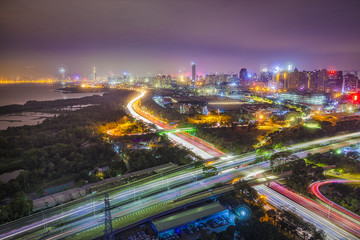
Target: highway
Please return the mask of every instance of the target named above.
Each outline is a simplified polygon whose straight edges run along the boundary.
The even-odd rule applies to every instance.
[[[155,205],[170,201],[182,197],[205,190],[220,182],[228,182],[235,178],[242,176],[242,177],[263,171],[264,167],[269,168],[269,163],[262,163],[255,166],[245,167],[241,172],[233,170],[209,178],[198,180],[195,174],[191,173],[165,180],[162,179],[153,183],[144,185],[137,188],[129,189],[118,194],[111,196],[111,205],[116,207],[112,209],[112,215],[114,219],[125,216],[134,212],[142,211],[144,209],[150,208]],[[87,203],[74,209],[23,227],[5,234],[0,235],[1,240],[14,236],[20,237],[19,234],[44,227],[46,225],[47,227],[52,226],[56,227],[53,231],[46,234],[46,239],[60,239],[68,236],[75,235],[85,230],[103,225],[103,212],[104,204],[102,199],[98,199]],[[171,188],[172,184],[181,184],[181,182],[190,182],[179,187]],[[66,225],[61,228],[61,223]],[[27,233],[23,238],[27,238]]]
[[[266,171],[270,169],[269,164],[265,162],[258,166],[247,165],[254,160],[256,156],[254,153],[247,156],[242,157],[236,156],[228,157],[223,157],[217,162],[213,164],[222,174],[207,179],[201,180],[203,176],[201,169],[189,169],[189,172],[184,172],[170,176],[160,177],[148,183],[129,189],[119,191],[111,194],[111,206],[120,206],[124,204],[135,204],[134,211],[141,211],[137,204],[140,197],[143,201],[150,200],[146,203],[142,202],[143,209],[147,209],[160,201],[152,202],[154,198],[160,200],[164,198],[157,194],[168,194],[168,190],[179,192],[179,196],[173,196],[173,200],[180,196],[201,191],[218,182],[228,182],[235,178],[248,178]],[[58,210],[54,213],[46,215],[44,218],[41,214],[37,214],[32,218],[25,218],[19,225],[19,221],[9,225],[4,229],[0,226],[0,239],[4,239],[17,236],[22,233],[27,234],[42,228],[52,226],[56,226],[56,230],[48,234],[53,235],[61,231],[67,235],[77,234],[85,229],[91,229],[104,223],[95,221],[90,226],[78,226],[83,219],[87,219],[91,213],[95,213],[95,217],[102,219],[103,213],[103,200],[101,196],[91,202],[89,199],[80,205],[76,205],[68,209]],[[332,148],[336,148],[345,144],[341,142],[336,144],[324,146],[308,150],[308,152],[314,152],[327,151]],[[354,139],[352,140],[345,140],[346,144],[350,145],[360,140]],[[120,209],[132,209],[129,205]],[[66,226],[59,228],[60,223],[66,224]],[[301,151],[300,154],[307,154],[307,151]],[[171,194],[167,200],[171,201]],[[197,187],[191,188],[194,183]],[[240,166],[237,170],[234,166]],[[116,210],[112,213],[116,215]],[[77,226],[77,231],[74,227]],[[326,139],[322,141],[325,143]],[[121,214],[128,214],[126,212]]]
[[[264,185],[259,185],[254,187],[260,195],[265,195],[268,203],[275,207],[279,209],[284,209],[289,210],[295,213],[301,217],[306,221],[311,223],[316,226],[317,229],[322,229],[326,234],[327,239],[346,240],[344,239],[353,240],[359,239],[353,235],[342,229],[325,218],[322,217],[312,210],[310,210],[295,202],[286,197],[279,193]]]
[[[331,211],[331,209],[320,204],[312,200],[302,196],[287,189],[281,185],[275,182],[270,182],[270,188],[283,195],[295,202],[301,205],[311,211],[315,213],[320,217],[325,218],[343,229],[357,237],[360,237],[360,226],[357,222],[349,220],[349,219],[341,215],[334,211]]]
[[[339,184],[360,183],[360,180],[346,180],[333,179],[329,180],[325,180],[316,182],[311,184],[310,187],[311,193],[313,194],[320,200],[326,204],[331,208],[331,207],[336,209],[341,212],[344,213],[344,216],[351,218],[359,223],[360,221],[360,216],[333,202],[324,196],[320,191],[320,187],[327,184]]]
[[[184,133],[169,133],[168,137],[175,142],[180,144],[192,150],[196,154],[201,157],[205,159],[226,155],[209,144],[198,138],[189,135]],[[163,122],[154,116],[148,113],[143,111],[139,106],[139,100],[146,95],[146,90],[139,90],[140,94],[129,102],[127,105],[128,110],[134,117],[147,123],[153,124],[159,129],[174,129],[174,127],[170,125]]]
[[[130,188],[115,191],[110,194],[112,208],[112,214],[115,219],[124,219],[131,214],[149,209],[159,204],[162,204],[175,199],[205,190],[217,183],[229,182],[236,178],[249,178],[257,175],[270,169],[268,161],[255,165],[249,165],[257,157],[254,153],[241,156],[225,156],[216,161],[212,165],[216,167],[221,174],[209,178],[203,179],[203,170],[194,168],[167,176],[161,176],[143,184]],[[29,238],[34,232],[38,233],[39,230],[52,226],[56,229],[36,238],[44,238],[59,239],[75,235],[90,229],[103,226],[104,207],[102,195],[91,199],[85,197],[83,202],[74,204],[69,204],[63,209],[57,208],[54,210],[50,209],[43,214],[38,213],[10,223],[0,226],[0,239],[17,238]],[[310,152],[316,152],[327,151],[332,148],[337,148],[344,145],[350,145],[360,141],[360,139],[350,139],[359,135],[347,135],[337,136],[336,139],[328,138],[291,146],[288,148],[295,151],[299,150],[299,154],[306,154]],[[315,148],[308,150],[302,150],[309,147],[314,147],[318,144],[329,144],[336,140],[342,142]],[[139,115],[140,120],[143,117]]]

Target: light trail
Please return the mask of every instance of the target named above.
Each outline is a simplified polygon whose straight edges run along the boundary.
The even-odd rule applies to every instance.
[[[277,192],[283,195],[311,211],[324,218],[326,218],[333,223],[347,231],[355,236],[360,237],[360,225],[355,222],[348,219],[333,211],[324,206],[319,204],[312,200],[304,197],[287,189],[281,185],[274,182],[270,182],[270,187]]]
[[[301,217],[306,221],[312,223],[318,230],[322,229],[326,234],[326,239],[343,240],[345,239],[350,240],[357,240],[358,238],[337,226],[329,221],[325,218],[321,217],[313,211],[308,209],[297,203],[291,200],[279,193],[275,191],[270,188],[263,185],[259,185],[254,187],[260,195],[265,195],[268,203],[275,207],[279,209],[283,209],[284,208],[288,210],[292,211]]]
[[[232,169],[222,174],[207,179],[199,180],[202,176],[202,170],[191,170],[186,173],[181,173],[177,176],[169,177],[161,177],[146,184],[117,192],[112,194],[111,198],[112,204],[124,204],[119,209],[123,209],[128,207],[136,212],[149,207],[156,203],[157,204],[170,199],[178,194],[191,194],[205,189],[211,185],[220,182],[231,182],[234,178],[245,177],[256,172],[264,171],[271,168],[267,162],[249,166],[245,166],[256,158],[256,154],[251,154],[247,156],[227,156],[212,164],[220,170]],[[63,227],[55,230],[68,229],[75,227],[79,229],[66,233],[70,236],[81,232],[92,227],[99,227],[100,222],[93,219],[103,219],[102,213],[95,213],[97,211],[102,210],[104,205],[101,200],[101,203],[97,202],[80,206],[73,206],[63,213],[59,214],[50,210],[49,212],[55,215],[38,221],[39,215],[34,216],[33,220],[29,218],[20,219],[17,223],[22,223],[24,226],[20,228],[1,234],[0,239],[17,236],[22,233],[29,232],[49,224],[53,224],[57,221],[71,222]],[[140,95],[129,102],[128,109],[135,117],[145,122],[152,123],[151,121],[136,113],[132,108],[133,104],[146,94],[143,90]],[[321,151],[328,151],[328,149],[333,148],[342,144],[351,144],[359,140],[347,140],[346,143],[340,143],[308,150],[308,152]],[[314,141],[309,143],[293,145],[293,150],[315,145]],[[360,135],[360,133],[336,136],[336,140],[342,140]],[[168,134],[174,139],[178,141],[184,141],[183,144],[188,144],[185,140],[175,135]],[[327,143],[335,140],[332,138],[317,140],[320,143]],[[79,228],[83,221],[92,223],[85,228]],[[115,216],[120,216],[119,212],[117,207],[114,211]],[[160,129],[167,126],[160,123],[156,127]],[[86,215],[93,212],[95,215],[89,219]],[[125,203],[131,198],[135,199],[133,203]],[[35,221],[29,225],[25,225],[30,221]],[[239,169],[234,168],[241,165],[243,167]],[[197,149],[199,151],[208,154],[201,149]],[[302,151],[301,154],[306,154],[307,151]],[[56,233],[48,233],[53,236]],[[176,194],[170,191],[177,191]]]
[[[179,173],[179,175],[171,177],[166,180],[166,177],[162,177],[146,184],[138,186],[134,188],[127,189],[111,195],[112,203],[119,204],[132,198],[136,199],[145,197],[153,194],[159,191],[166,193],[168,189],[166,183],[168,183],[171,189],[175,186],[183,184],[184,189],[190,189],[188,181],[189,182],[198,180],[197,184],[202,176],[202,170],[195,169],[184,173]],[[101,203],[87,204],[65,212],[66,216],[59,214],[50,218],[45,219],[38,221],[34,220],[35,222],[18,229],[13,230],[0,235],[0,239],[5,239],[14,236],[48,225],[57,221],[71,221],[68,219],[80,219],[75,222],[81,221],[82,216],[92,212],[94,208],[98,211],[99,209],[103,209],[103,203],[101,200]],[[252,155],[241,157],[224,157],[222,161],[213,163],[219,171],[231,168],[233,169],[228,173],[231,177],[227,178],[226,181],[230,182],[234,179],[239,177],[239,173],[242,178],[260,171],[265,171],[270,169],[269,163],[260,163],[256,165],[245,166],[250,162],[254,160],[256,156],[255,154],[250,154]],[[325,146],[309,150],[310,151],[328,151],[329,148],[335,148],[343,143],[339,143],[331,145]],[[355,141],[360,141],[360,140],[348,140],[346,144],[351,144]],[[245,167],[237,169],[235,167],[241,165]],[[230,176],[226,174],[219,175],[220,176]],[[24,218],[24,224],[27,223],[26,218]],[[100,215],[103,213],[98,213],[95,215]],[[305,154],[304,150],[302,153]]]
[[[180,197],[188,196],[199,192],[209,188],[220,182],[226,182],[230,181],[236,176],[240,173],[231,173],[227,172],[229,173],[214,176],[209,178],[198,181],[163,192],[135,201],[135,202],[126,204],[118,208],[112,209],[112,216],[115,220],[120,217],[125,216],[131,213],[137,212],[155,205],[174,200]],[[67,237],[70,233],[72,235],[98,226],[99,224],[103,225],[104,219],[102,213],[96,220],[92,217],[85,219],[80,220],[80,223],[78,222],[75,227],[65,232],[59,233],[46,239],[59,239]],[[255,166],[255,171],[261,167],[261,165],[268,165],[265,163],[263,163],[256,167]],[[112,205],[116,204],[116,200],[112,198],[111,203]],[[163,182],[158,182],[159,187],[164,185]],[[59,232],[62,229],[58,229]]]
[[[339,184],[356,183],[360,183],[360,180],[345,180],[331,179],[333,180],[328,180],[320,181],[313,183],[310,186],[311,193],[312,193],[319,199],[330,206],[333,207],[343,213],[347,216],[352,218],[357,221],[360,222],[360,216],[333,202],[327,198],[320,192],[319,188],[324,185],[328,184],[332,184],[334,183]]]
[[[192,139],[181,133],[169,133],[168,138],[188,148],[198,155],[205,159],[213,158],[215,154],[215,156],[220,156],[224,153],[218,153],[219,151],[213,147],[209,145],[197,138],[196,141]],[[138,106],[134,106],[141,98],[145,96],[146,92],[145,90],[137,90],[141,93],[134,98],[127,104],[127,108],[134,117],[147,123],[154,124],[157,129],[171,130],[174,127],[169,126],[150,116],[143,114],[141,116],[138,112],[142,111]],[[208,153],[212,151],[213,155]],[[147,118],[143,117],[146,116]]]

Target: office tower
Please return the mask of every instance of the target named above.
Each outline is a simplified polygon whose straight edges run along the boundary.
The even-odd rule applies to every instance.
[[[324,92],[326,88],[328,72],[326,69],[321,69],[323,70],[318,70],[314,71],[313,75],[312,76],[315,86],[315,89],[313,90]]]
[[[347,73],[348,74],[344,75],[344,80],[343,78],[344,85],[343,87],[345,92],[357,92],[358,86],[358,78],[355,74]]]
[[[326,91],[332,92],[334,91],[338,92],[342,91],[343,81],[343,76],[342,71],[340,71],[330,70],[328,73],[328,77],[326,87]]]
[[[93,71],[93,79],[96,83],[96,69],[94,66]]]
[[[262,71],[260,74],[260,81],[267,83],[272,80],[273,76],[271,72],[269,71]]]
[[[195,83],[196,77],[196,66],[194,61],[191,63],[192,67],[192,80],[191,78],[193,85]]]
[[[247,69],[245,68],[241,68],[241,71],[240,69],[239,75],[240,81],[245,82],[246,82],[247,78]]]

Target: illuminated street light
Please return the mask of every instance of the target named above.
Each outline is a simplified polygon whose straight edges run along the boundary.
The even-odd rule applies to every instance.
[[[243,205],[239,206],[239,207],[236,212],[237,212],[237,217],[240,219],[238,220],[244,221],[250,218],[251,214],[251,211],[249,207],[245,205]]]

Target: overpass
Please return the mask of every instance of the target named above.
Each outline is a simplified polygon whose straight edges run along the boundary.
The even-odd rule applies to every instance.
[[[157,134],[158,132],[161,136],[162,135],[169,133],[176,133],[181,132],[194,133],[196,130],[196,128],[190,127],[186,128],[182,128],[170,129],[165,129],[157,130]]]

